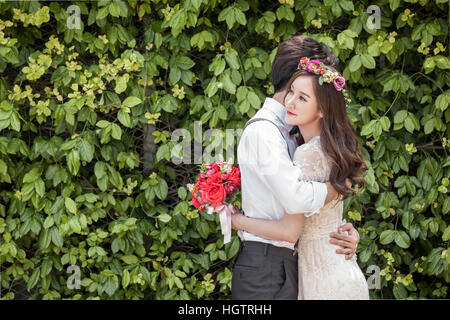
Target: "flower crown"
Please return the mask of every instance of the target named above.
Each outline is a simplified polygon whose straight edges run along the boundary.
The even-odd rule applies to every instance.
[[[320,86],[323,82],[328,83],[332,83],[337,91],[342,91],[345,101],[347,107],[351,102],[350,96],[345,88],[344,90],[345,84],[346,86],[345,78],[343,77],[337,72],[331,70],[322,62],[318,60],[311,60],[306,57],[302,57],[299,62],[297,70],[305,70],[309,72],[320,76],[318,80]]]

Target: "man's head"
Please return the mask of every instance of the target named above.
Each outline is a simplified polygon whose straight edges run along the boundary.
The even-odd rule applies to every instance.
[[[275,92],[283,90],[291,77],[296,71],[301,57],[307,57],[310,59],[319,60],[328,65],[336,68],[339,61],[335,54],[331,51],[329,47],[324,44],[317,41],[310,37],[297,35],[286,40],[281,43],[278,49],[272,65],[272,82],[274,86]]]

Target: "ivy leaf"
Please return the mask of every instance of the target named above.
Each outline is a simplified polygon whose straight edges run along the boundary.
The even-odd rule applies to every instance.
[[[443,241],[449,241],[450,239],[450,224],[444,231],[442,237]]]
[[[396,234],[394,230],[386,230],[382,232],[380,236],[380,243],[384,245],[391,243],[394,239]]]
[[[346,11],[354,11],[354,6],[352,1],[344,0],[340,0],[342,1],[339,1],[340,6]]]
[[[360,68],[362,63],[361,58],[361,56],[357,55],[350,60],[349,64],[349,68],[350,72],[354,72]]]
[[[138,263],[138,258],[134,255],[125,255],[121,257],[121,261],[122,259],[125,263],[130,264],[134,264]]]
[[[123,101],[122,105],[126,107],[130,107],[130,108],[135,106],[143,102],[142,101],[140,98],[133,96],[129,96]]]
[[[169,75],[169,83],[172,87],[173,86],[181,79],[181,71],[178,67],[172,66],[174,67],[171,67]]]
[[[66,160],[69,171],[73,176],[76,176],[80,168],[80,156],[79,151],[75,150],[71,150],[67,156],[66,155]]]
[[[172,218],[169,214],[160,214],[158,217],[158,218],[161,222],[165,223],[169,222]]]
[[[19,117],[17,112],[13,112],[11,115],[10,124],[12,129],[18,132],[20,132],[21,125]]]
[[[117,77],[116,82],[115,91],[118,95],[119,94],[123,92],[127,89],[127,85],[129,78],[129,74],[125,74],[122,76]]]
[[[130,128],[131,126],[131,120],[130,115],[126,112],[122,110],[121,109],[118,113],[118,118],[119,122],[123,124],[126,127]]]
[[[66,197],[65,200],[65,206],[67,210],[71,213],[76,214],[77,212],[77,208],[76,204],[70,197]]]
[[[130,281],[130,275],[128,270],[126,269],[124,269],[122,277],[122,279],[121,283],[124,289],[129,285]]]
[[[122,131],[120,127],[117,124],[113,123],[111,125],[111,135],[114,139],[119,140],[121,139]]]
[[[405,231],[397,231],[395,234],[395,243],[400,247],[404,249],[408,248],[410,245],[410,239],[408,235]]]
[[[376,65],[376,63],[374,59],[371,55],[365,54],[364,54],[360,56],[361,61],[363,66],[369,69],[374,69]]]
[[[35,268],[30,278],[27,283],[27,290],[30,292],[31,289],[35,287],[37,283],[40,278],[40,268]]]
[[[58,228],[54,227],[51,230],[51,239],[52,241],[56,246],[62,248],[64,244],[63,239],[60,232]]]
[[[79,151],[81,159],[82,160],[87,162],[91,162],[93,158],[95,149],[93,145],[88,141],[86,139],[82,139],[80,143]]]
[[[187,70],[192,68],[195,64],[189,57],[185,56],[178,56],[176,59],[176,63],[179,68],[183,70]]]

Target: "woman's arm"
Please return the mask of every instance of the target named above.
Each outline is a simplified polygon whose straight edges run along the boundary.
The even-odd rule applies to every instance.
[[[265,239],[279,241],[285,241],[295,243],[300,236],[303,229],[304,222],[306,218],[303,214],[285,214],[281,220],[267,220],[247,217],[240,212],[233,214],[231,218],[232,220],[232,227],[233,229],[245,231]]]

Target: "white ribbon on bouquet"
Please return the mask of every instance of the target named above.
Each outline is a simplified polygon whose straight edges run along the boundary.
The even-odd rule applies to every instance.
[[[231,204],[223,204],[221,205],[217,205],[215,209],[211,206],[210,205],[207,209],[207,213],[210,214],[217,212],[219,216],[221,227],[222,234],[224,235],[224,244],[230,243],[231,239],[231,230],[232,232],[231,223],[231,216],[233,212],[234,214],[235,209],[233,205]]]

